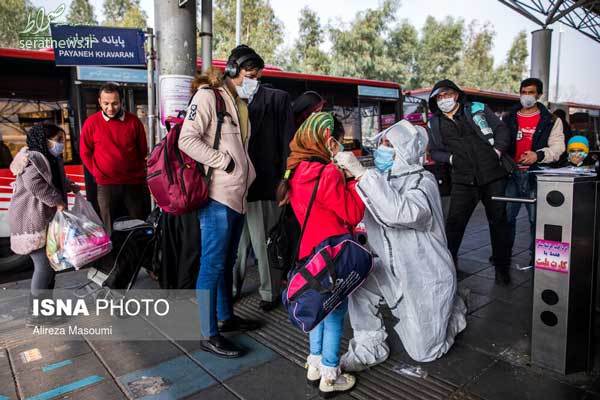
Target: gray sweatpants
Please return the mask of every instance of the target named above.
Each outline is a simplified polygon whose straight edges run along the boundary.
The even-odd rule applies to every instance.
[[[46,253],[46,249],[45,247],[29,254],[34,264],[34,270],[31,282],[31,293],[35,296],[40,296],[45,291],[52,288],[55,275],[55,271],[50,266]]]
[[[267,236],[270,229],[277,223],[281,210],[275,201],[257,201],[248,203],[248,209],[240,242],[238,249],[238,254],[234,270],[233,288],[235,292],[241,288],[246,274],[246,267],[249,249],[251,244],[257,259],[260,280],[259,293],[262,300],[269,301],[274,301],[280,296],[280,288],[281,274],[275,271],[269,269],[266,245]]]

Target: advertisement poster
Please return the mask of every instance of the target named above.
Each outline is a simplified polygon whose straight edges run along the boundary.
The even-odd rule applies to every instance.
[[[168,116],[177,116],[179,112],[186,109],[191,97],[191,89],[193,78],[192,76],[180,75],[162,75],[159,79],[159,94],[160,98],[159,107],[161,126],[165,128],[165,121]]]
[[[535,268],[564,273],[569,273],[570,249],[570,244],[566,243],[543,240],[536,240],[535,257]]]

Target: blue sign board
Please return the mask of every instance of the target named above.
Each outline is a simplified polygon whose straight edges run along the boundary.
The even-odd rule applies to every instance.
[[[140,83],[147,84],[147,70],[145,69],[122,68],[114,67],[79,66],[77,68],[77,79],[80,81],[97,81],[104,82],[109,81],[123,83]]]
[[[51,29],[52,39],[56,66],[96,65],[146,66],[146,59],[144,49],[144,32],[138,29],[101,27],[93,26],[76,26],[52,24]]]
[[[399,89],[395,88],[387,88],[370,86],[358,85],[358,95],[361,96],[375,97],[386,98],[392,98],[399,99]]]

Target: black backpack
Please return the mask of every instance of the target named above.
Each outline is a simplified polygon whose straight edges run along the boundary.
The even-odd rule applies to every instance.
[[[269,231],[267,238],[267,251],[269,267],[283,272],[282,276],[286,276],[288,271],[294,264],[294,259],[297,245],[300,237],[301,229],[300,225],[290,205],[288,203],[281,212],[278,223]]]

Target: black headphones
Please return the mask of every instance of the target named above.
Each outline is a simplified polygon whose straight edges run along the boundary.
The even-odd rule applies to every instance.
[[[225,76],[227,76],[231,78],[235,78],[240,72],[240,66],[245,62],[251,59],[256,58],[256,53],[250,53],[235,59],[230,60],[226,65],[224,72]]]

